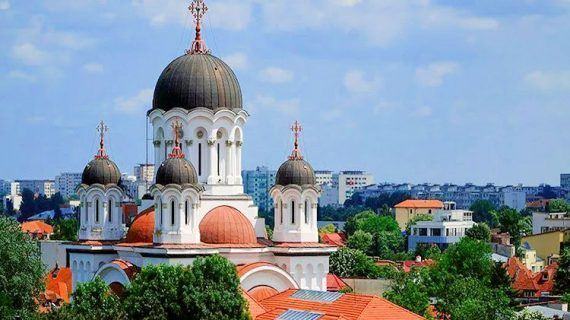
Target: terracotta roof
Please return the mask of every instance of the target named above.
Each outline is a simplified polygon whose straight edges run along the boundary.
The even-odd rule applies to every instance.
[[[257,244],[257,239],[252,224],[243,213],[233,207],[227,206],[219,206],[207,213],[200,223],[199,227],[200,231],[200,238],[202,242],[212,244]]]
[[[404,261],[402,263],[402,270],[407,273],[411,271],[414,268],[418,268],[430,266],[434,264],[434,260],[428,259],[421,261],[410,260]]]
[[[327,282],[327,291],[340,291],[349,287],[341,278],[334,274],[330,273],[328,273],[326,278]]]
[[[320,235],[321,241],[323,243],[336,246],[343,247],[346,245],[346,236],[344,233],[340,232],[338,233],[325,233]]]
[[[35,221],[27,221],[22,223],[21,226],[22,231],[27,233],[36,234],[53,234],[53,227],[50,225],[42,221],[38,220],[33,220]]]
[[[540,272],[535,273],[533,279],[539,291],[537,295],[542,296],[542,292],[547,292],[551,293],[554,288],[554,280],[556,272],[558,268],[558,263],[554,263],[547,266]]]
[[[110,262],[116,265],[120,268],[125,272],[129,279],[133,279],[133,278],[140,270],[140,268],[134,265],[130,262],[120,259],[115,259]]]
[[[152,243],[153,241],[155,218],[155,213],[154,206],[151,206],[137,215],[134,219],[126,235],[124,243],[136,243],[145,242]]]
[[[266,312],[265,308],[251,296],[246,292],[242,290],[242,296],[247,300],[248,304],[249,311],[253,319],[257,319],[258,316]]]
[[[299,243],[295,242],[274,242],[274,247],[295,248],[320,248],[331,247],[335,247],[335,246],[327,244],[322,243],[310,242]]]
[[[72,273],[70,268],[61,268],[57,267],[50,271],[46,278],[45,284],[46,286],[46,298],[50,297],[54,297],[53,294],[60,298],[68,304],[72,288]]]
[[[210,249],[233,248],[264,248],[267,247],[259,243],[255,244],[216,244],[200,243],[194,244],[190,243],[170,244],[155,244],[151,242],[144,242],[130,243],[122,242],[115,245],[122,247],[133,247],[144,248],[167,249]]]
[[[444,205],[442,201],[438,200],[417,200],[409,199],[395,205],[395,208],[433,208],[440,209],[444,207]]]
[[[278,318],[289,310],[298,311],[302,311],[300,310],[290,309],[280,308],[276,308],[278,309],[274,309],[255,318],[255,320],[269,320],[280,319]],[[346,318],[341,315],[335,315],[331,314],[321,314],[323,315],[317,319],[319,320],[344,320],[348,319]],[[300,319],[302,318],[297,318]]]
[[[275,309],[282,310],[277,315],[281,314],[286,310],[301,310],[310,311],[333,317],[327,319],[338,319],[359,320],[371,319],[394,320],[409,320],[424,319],[424,318],[390,302],[387,300],[376,296],[347,293],[343,294],[333,302],[322,302],[299,299],[290,296],[299,290],[290,289],[281,293],[265,299],[260,302],[265,309],[275,313]],[[265,315],[263,315],[255,319],[275,319],[275,315],[271,318]]]
[[[248,293],[251,297],[257,301],[261,301],[265,299],[275,295],[279,293],[279,291],[278,291],[272,287],[263,285],[252,288],[248,292]]]
[[[243,265],[237,265],[236,268],[239,277],[241,277],[251,270],[264,266],[268,266],[280,268],[277,265],[266,262],[253,262],[255,263],[251,263]]]
[[[543,292],[552,292],[554,285],[554,280],[558,264],[554,263],[547,266],[541,272],[532,273],[517,257],[510,257],[504,266],[509,275],[513,280],[513,288],[516,290],[521,292],[521,294],[525,291],[533,291],[535,297],[541,297]]]

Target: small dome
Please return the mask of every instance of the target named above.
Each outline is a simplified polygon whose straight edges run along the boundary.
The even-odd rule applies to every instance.
[[[242,108],[242,95],[239,83],[234,73],[228,65],[218,58],[210,54],[185,54],[172,61],[164,70],[160,76],[155,87],[153,102],[153,109],[161,109],[165,111],[178,107],[188,110],[201,107],[214,110],[222,108],[229,109]]]
[[[316,185],[316,180],[314,171],[310,164],[304,160],[297,158],[293,158],[295,159],[290,159],[284,162],[279,168],[276,175],[276,185],[286,186],[292,184],[301,186],[306,185]]]
[[[105,157],[96,158],[88,163],[84,169],[82,175],[82,184],[90,185],[95,184],[100,184],[104,185],[113,184],[118,185],[120,184],[121,176],[120,170],[114,162]]]
[[[185,158],[177,157],[167,159],[163,162],[158,169],[156,177],[156,184],[165,186],[169,184],[186,185],[186,184],[197,185],[198,183],[198,179],[196,171],[192,164]]]
[[[207,213],[200,223],[199,227],[200,233],[200,238],[203,243],[214,244],[257,244],[257,239],[251,222],[239,211],[233,207],[225,206],[219,206]]]
[[[126,235],[124,243],[152,243],[153,239],[155,218],[155,214],[154,207],[150,207],[137,215],[133,221]]]

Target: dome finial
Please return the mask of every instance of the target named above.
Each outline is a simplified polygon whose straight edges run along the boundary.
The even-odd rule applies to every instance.
[[[178,119],[175,119],[171,125],[173,130],[174,140],[174,146],[172,151],[173,152],[169,154],[169,158],[184,158],[185,156],[180,147],[180,138],[182,129],[182,125]]]
[[[294,135],[294,148],[291,155],[289,157],[290,160],[302,160],[303,158],[299,149],[299,137],[301,130],[302,132],[302,127],[298,121],[295,121],[291,128],[292,131]]]
[[[96,153],[95,159],[108,159],[108,155],[106,153],[104,144],[104,140],[105,134],[108,130],[108,127],[102,120],[97,127],[97,131],[99,132],[100,138],[100,147],[97,154]]]
[[[206,45],[205,41],[201,37],[201,20],[206,13],[208,8],[205,4],[205,0],[192,0],[191,4],[188,8],[193,16],[196,22],[196,35],[194,41],[192,42],[190,50],[187,50],[187,53],[192,54],[206,54],[210,52]]]

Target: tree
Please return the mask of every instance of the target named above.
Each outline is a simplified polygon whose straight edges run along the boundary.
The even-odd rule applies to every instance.
[[[18,316],[25,320],[36,312],[37,307],[36,300],[39,295],[44,289],[44,266],[42,262],[38,245],[26,234],[22,232],[19,224],[11,218],[0,216],[0,314],[8,319],[12,319]]]
[[[515,320],[549,320],[552,318],[549,318],[536,311],[530,311],[526,309],[522,311],[517,315]]]
[[[521,239],[524,234],[529,232],[529,225],[528,218],[530,217],[523,218],[519,212],[514,209],[505,206],[501,207],[497,213],[497,216],[501,232],[508,232],[513,240],[513,244],[519,248]]]
[[[380,259],[397,260],[395,257],[396,254],[404,251],[405,237],[398,231],[384,231],[373,234],[373,243],[371,249],[371,253],[375,256],[382,258]]]
[[[439,260],[441,256],[442,252],[440,248],[437,245],[433,244],[422,243],[418,244],[414,253],[414,256],[419,256],[423,258],[424,259],[428,259]]]
[[[339,249],[339,250],[330,255],[330,272],[344,278],[356,277],[369,278],[376,278],[378,272],[377,267],[374,263],[374,261],[361,251],[356,249],[346,248],[347,247]]]
[[[556,293],[563,294],[565,293],[570,294],[570,248],[565,248],[561,255],[559,262],[558,268],[555,277],[555,285],[554,290]]]
[[[332,224],[328,224],[324,226],[320,228],[319,227],[318,233],[321,234],[326,234],[335,233],[336,231],[336,229],[334,225]]]
[[[398,224],[395,219],[389,216],[380,216],[369,210],[358,213],[354,217],[350,217],[345,225],[345,231],[349,237],[351,235],[357,230],[362,230],[371,234],[375,234],[384,231],[395,231],[400,232]]]
[[[72,303],[65,305],[61,308],[53,312],[49,316],[50,319],[73,320],[73,319],[94,320],[108,320],[125,319],[125,313],[118,297],[112,293],[106,283],[98,277],[89,282],[80,283],[73,295]]]
[[[465,232],[465,235],[473,239],[480,240],[486,242],[490,242],[491,238],[491,233],[490,229],[486,223],[482,222],[477,224],[476,224]]]
[[[21,215],[20,218],[22,221],[33,215],[37,212],[37,208],[35,200],[35,193],[30,190],[26,188],[24,188],[21,195],[22,197],[22,201],[20,205],[20,211]]]
[[[429,312],[428,308],[430,304],[430,299],[426,285],[429,281],[429,275],[427,271],[422,269],[412,271],[408,274],[403,273],[399,273],[396,277],[390,289],[384,293],[384,297],[392,302],[401,306],[417,314],[428,316]]]
[[[493,263],[491,259],[491,249],[488,244],[470,238],[464,237],[457,243],[449,247],[438,263],[437,267],[444,272],[454,275],[459,275],[465,277],[470,277],[486,281],[490,281],[491,272],[493,267]]]
[[[433,219],[432,215],[428,214],[419,214],[415,216],[406,223],[406,234],[409,235],[411,234],[411,226],[421,221],[432,221]]]
[[[78,222],[75,218],[69,219],[65,219],[61,218],[53,221],[54,230],[54,234],[52,235],[51,239],[56,240],[73,241],[77,241],[79,226]]]
[[[348,247],[353,249],[357,249],[363,252],[369,252],[373,242],[373,236],[369,233],[361,230],[357,230],[353,235],[348,238],[347,245]]]
[[[65,203],[65,201],[62,196],[60,192],[56,192],[50,199],[50,202],[51,210],[54,210],[54,219],[62,218],[61,217],[61,210],[60,206]]]
[[[547,211],[552,213],[563,212],[570,212],[570,206],[568,203],[565,199],[553,199],[548,202],[547,207]]]
[[[471,205],[470,210],[473,211],[473,220],[476,222],[485,222],[492,227],[495,226],[491,212],[495,210],[493,203],[487,200],[477,200]]]

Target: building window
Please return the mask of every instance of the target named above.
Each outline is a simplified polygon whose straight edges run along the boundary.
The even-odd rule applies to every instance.
[[[185,223],[187,226],[189,222],[188,221],[188,202],[186,199],[185,204]]]
[[[174,201],[171,201],[171,225],[174,225],[175,223],[175,205]]]
[[[201,176],[202,174],[202,145],[200,142],[198,145],[198,175]]]
[[[435,228],[431,230],[432,234],[432,236],[441,236],[441,229],[439,229]]]
[[[280,224],[283,224],[283,203],[281,199],[279,204],[280,220]]]
[[[291,203],[291,224],[295,224],[295,203],[293,200]]]
[[[307,200],[305,200],[305,209],[304,207],[305,213],[304,211],[305,218],[304,216],[305,220],[305,224],[308,224],[309,222],[308,215],[309,217],[309,204]]]
[[[96,208],[95,212],[96,210],[95,222],[98,223],[99,223],[99,211],[100,213],[99,204],[99,199],[97,199],[95,203],[96,207]]]
[[[163,216],[162,203],[163,202],[159,201],[159,211],[160,221],[160,225],[163,225]]]
[[[427,228],[420,228],[418,229],[419,231],[419,236],[427,236]]]
[[[220,173],[220,143],[218,143],[217,146],[217,174],[219,177]]]

